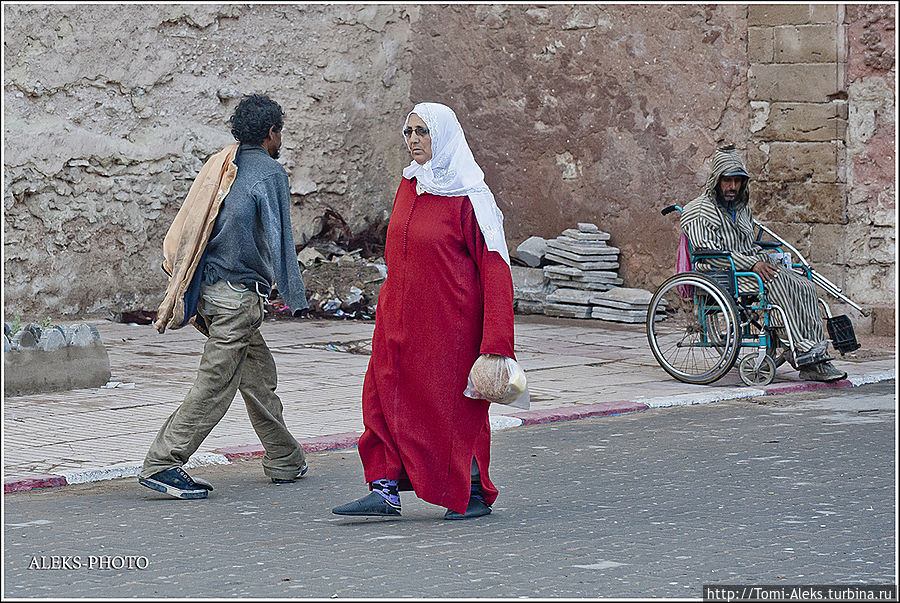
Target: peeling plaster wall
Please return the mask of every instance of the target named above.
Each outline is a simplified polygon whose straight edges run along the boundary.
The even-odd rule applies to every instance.
[[[412,99],[441,101],[455,108],[504,216],[507,238],[511,249],[533,234],[553,238],[577,222],[591,221],[612,234],[611,244],[621,248],[620,271],[627,286],[653,288],[673,271],[678,235],[677,219],[661,216],[658,210],[672,203],[683,204],[700,193],[707,177],[708,161],[717,145],[730,141],[745,147],[749,117],[746,71],[746,6],[542,5],[496,5],[424,6],[415,22]]]
[[[160,267],[162,239],[203,161],[232,140],[227,122],[242,93],[268,92],[286,111],[281,161],[291,177],[294,239],[301,244],[320,231],[325,210],[334,210],[354,233],[387,219],[404,156],[395,118],[407,107],[409,86],[408,21],[415,7],[344,5],[4,5],[4,287],[5,315],[61,316],[158,307],[166,282]]]

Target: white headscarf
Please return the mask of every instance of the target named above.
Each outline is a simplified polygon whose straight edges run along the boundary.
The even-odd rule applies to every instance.
[[[403,171],[403,176],[408,179],[416,178],[417,182],[428,192],[435,195],[452,197],[459,196],[468,196],[488,250],[499,252],[508,265],[510,261],[503,225],[503,216],[496,203],[493,195],[484,181],[484,174],[476,162],[467,143],[461,126],[453,110],[444,105],[436,103],[418,103],[408,115],[403,130],[407,127],[409,116],[415,113],[424,121],[430,131],[432,158],[421,165],[413,161]]]

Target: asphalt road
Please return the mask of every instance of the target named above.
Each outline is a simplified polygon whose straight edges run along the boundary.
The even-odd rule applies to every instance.
[[[638,597],[701,598],[703,584],[896,584],[895,382],[860,387],[647,411],[633,414],[517,428],[494,434],[492,475],[501,492],[491,516],[469,521],[443,521],[443,510],[405,494],[401,519],[354,519],[331,515],[330,508],[366,493],[356,449],[310,455],[310,475],[295,485],[274,485],[266,481],[256,461],[192,470],[217,486],[207,501],[180,501],[152,492],[130,478],[4,495],[4,597],[153,597],[399,598]]]

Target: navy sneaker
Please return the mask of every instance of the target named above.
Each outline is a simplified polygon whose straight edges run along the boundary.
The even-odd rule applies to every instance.
[[[181,467],[176,467],[154,474],[149,477],[139,477],[138,482],[144,486],[180,499],[197,499],[206,498],[209,491],[213,489],[212,485],[204,480],[191,478]]]
[[[302,466],[298,475],[294,478],[281,478],[271,477],[272,483],[279,484],[284,484],[295,483],[297,479],[304,477],[308,471],[308,466],[306,462],[304,462],[303,466]]]

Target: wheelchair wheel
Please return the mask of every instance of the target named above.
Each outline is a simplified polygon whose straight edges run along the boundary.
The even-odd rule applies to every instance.
[[[648,310],[646,325],[648,341],[653,355],[665,371],[682,382],[694,384],[709,384],[719,379],[729,372],[736,362],[740,349],[741,330],[738,310],[733,299],[712,280],[704,275],[690,272],[675,275],[666,280],[652,296]],[[686,299],[680,295],[687,287],[692,289],[693,297]],[[660,322],[654,319],[665,308],[666,319]]]
[[[738,366],[739,374],[742,381],[749,386],[763,386],[771,384],[775,377],[776,367],[776,361],[771,356],[765,355],[758,369],[754,368],[757,360],[757,354],[753,353],[747,355],[742,358]]]

